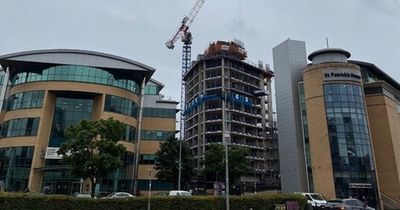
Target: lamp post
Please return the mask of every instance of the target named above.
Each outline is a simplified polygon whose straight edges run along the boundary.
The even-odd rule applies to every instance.
[[[255,177],[254,186],[254,194],[257,194],[256,188],[257,186],[257,181],[256,172],[256,168],[254,168],[254,179]]]
[[[83,178],[80,178],[80,189],[79,193],[82,194],[83,186],[83,180],[84,182]]]
[[[149,189],[148,196],[148,205],[147,210],[150,210],[151,208],[151,180],[152,182],[151,177],[151,175],[152,169],[149,169],[149,177],[148,175],[149,184],[148,191]]]
[[[227,124],[226,126],[227,117],[225,112],[226,106],[226,93],[223,87],[223,91],[222,110],[222,127],[223,132],[222,137],[223,135],[223,141],[225,153],[225,192],[226,210],[230,210],[229,191],[229,166],[228,151],[229,145],[228,147],[228,142],[230,135],[227,131]],[[224,76],[223,75],[223,80],[224,80]],[[223,82],[224,85],[224,81]]]

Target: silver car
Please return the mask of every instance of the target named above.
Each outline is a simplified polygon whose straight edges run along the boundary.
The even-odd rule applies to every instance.
[[[124,198],[135,197],[132,194],[124,192],[115,192],[113,193],[112,193],[108,195],[105,197],[103,198]]]
[[[327,203],[328,208],[330,208],[333,210],[375,210],[374,208],[370,207],[361,201],[357,199],[353,198],[348,198],[350,199],[341,199],[329,200]]]

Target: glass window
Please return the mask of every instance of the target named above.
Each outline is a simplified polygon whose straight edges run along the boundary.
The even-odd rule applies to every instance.
[[[16,85],[28,82],[43,81],[47,81],[60,80],[65,81],[88,82],[97,84],[110,85],[116,87],[122,88],[138,94],[140,89],[138,85],[139,84],[132,80],[122,79],[116,79],[115,75],[105,70],[100,69],[92,67],[81,66],[71,65],[61,65],[59,66],[55,66],[42,70],[40,74],[31,72],[22,72],[17,74],[10,79],[12,85]],[[157,88],[155,89],[157,93],[158,94]]]
[[[1,137],[7,137],[28,136],[36,136],[40,118],[20,118],[18,119],[14,119],[4,122],[1,131]]]
[[[143,117],[161,118],[174,118],[175,120],[176,114],[176,109],[170,109],[156,108],[144,107],[143,112]]]
[[[175,131],[159,131],[147,130],[143,130],[142,132],[141,139],[144,140],[164,141],[171,137],[175,135]]]
[[[159,94],[159,90],[158,86],[152,85],[146,85],[145,88],[145,95],[157,95]]]
[[[156,155],[152,154],[142,154],[141,156],[140,154],[139,164],[155,164]]]
[[[138,104],[128,99],[116,96],[108,95],[106,95],[105,106],[104,110],[110,112],[112,112],[130,116],[133,117],[137,117],[138,111]]]
[[[327,112],[326,116],[328,124],[328,132],[331,140],[330,143],[332,164],[334,172],[336,195],[339,197],[349,197],[349,189],[341,186],[348,186],[348,183],[369,183],[375,187],[375,173],[373,163],[368,160],[372,158],[370,138],[366,120],[366,116],[363,93],[360,85],[350,84],[331,84],[324,85],[324,99]],[[364,177],[372,177],[368,182]],[[372,167],[365,167],[368,163]]]
[[[28,183],[31,166],[32,159],[34,150],[34,147],[9,147],[7,148],[0,148],[0,180],[3,180],[5,191],[20,191],[24,189],[28,186]]]
[[[125,141],[131,142],[135,142],[136,138],[136,128],[130,125],[126,125],[126,129],[123,135],[123,138],[121,138]]]
[[[49,144],[50,147],[58,147],[65,142],[64,131],[70,126],[74,124],[78,123],[83,120],[90,120],[91,118],[93,106],[93,99],[89,99],[66,97],[57,97],[53,116],[53,120],[51,134]]]
[[[14,110],[32,108],[38,108],[42,107],[42,105],[44,97],[44,91],[26,91],[28,92],[23,92],[12,95],[7,99],[7,110]]]

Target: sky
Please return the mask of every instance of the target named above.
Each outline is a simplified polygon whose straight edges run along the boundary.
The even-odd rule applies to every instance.
[[[192,59],[205,50],[210,42],[221,40],[229,41],[237,38],[244,42],[248,55],[248,60],[256,63],[260,60],[273,66],[271,49],[288,38],[306,41],[307,55],[316,50],[326,47],[326,38],[328,38],[330,47],[336,47],[346,49],[352,53],[352,59],[374,63],[400,83],[400,9],[400,0],[228,0],[207,0],[191,27],[193,36]],[[122,56],[156,68],[153,78],[166,85],[162,92],[167,98],[180,101],[181,60],[182,42],[178,42],[173,50],[167,49],[164,44],[176,31],[183,17],[188,14],[196,0],[34,0],[0,0],[0,54],[4,54],[30,50],[61,48],[91,50]]]

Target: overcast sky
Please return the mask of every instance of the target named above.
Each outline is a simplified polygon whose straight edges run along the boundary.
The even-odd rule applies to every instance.
[[[192,58],[204,51],[210,42],[218,40],[231,40],[236,37],[244,42],[248,53],[248,59],[256,63],[259,59],[272,65],[272,48],[288,38],[306,41],[308,54],[315,50],[325,47],[325,37],[329,38],[330,46],[343,48],[353,53],[351,58],[374,63],[395,79],[400,82],[400,0],[206,0],[205,4],[191,28],[194,38],[192,48]],[[114,54],[132,59],[156,68],[156,72],[153,77],[166,85],[163,92],[166,96],[172,96],[172,99],[179,100],[181,61],[181,42],[177,43],[174,50],[167,49],[164,44],[173,35],[184,15],[189,12],[196,0],[0,0],[0,32],[0,54],[29,50],[56,48],[67,48],[91,50]]]

